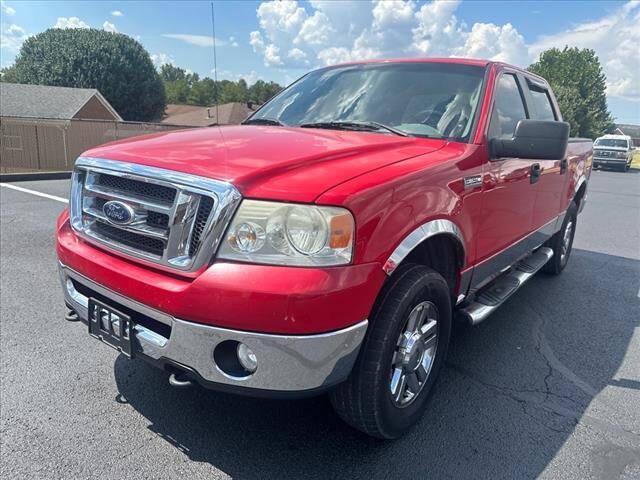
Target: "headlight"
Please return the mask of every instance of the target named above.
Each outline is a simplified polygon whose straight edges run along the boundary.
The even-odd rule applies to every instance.
[[[626,152],[617,152],[617,157],[620,158],[626,158],[627,155]]]
[[[218,258],[256,263],[302,266],[331,266],[351,263],[353,245],[354,221],[350,212],[344,208],[249,200],[244,200],[235,215],[218,253]]]

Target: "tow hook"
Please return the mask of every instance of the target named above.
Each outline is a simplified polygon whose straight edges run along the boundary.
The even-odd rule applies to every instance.
[[[195,384],[187,378],[185,374],[181,373],[175,374],[177,373],[171,373],[169,377],[169,384],[173,387],[179,389],[184,389],[192,387]]]
[[[72,322],[76,322],[79,320],[77,312],[76,312],[73,310],[68,310],[64,317],[66,321]]]

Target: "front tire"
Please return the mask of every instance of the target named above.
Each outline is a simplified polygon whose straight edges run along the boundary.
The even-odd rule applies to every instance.
[[[572,248],[576,227],[578,209],[576,204],[572,201],[567,210],[561,229],[548,241],[547,246],[553,250],[554,255],[543,268],[544,272],[554,275],[559,275],[564,269],[568,263]]]
[[[372,316],[369,329],[358,358],[350,377],[329,395],[334,408],[340,417],[354,427],[374,437],[386,439],[398,438],[420,419],[426,407],[428,399],[447,353],[451,334],[452,316],[452,301],[447,283],[440,274],[424,266],[408,265],[395,273],[383,291]]]

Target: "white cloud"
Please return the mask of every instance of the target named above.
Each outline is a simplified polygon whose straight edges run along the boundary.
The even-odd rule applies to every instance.
[[[308,58],[306,53],[302,50],[296,47],[294,47],[287,52],[286,56],[287,60],[287,64],[292,67],[296,67],[303,68],[309,66],[310,62]]]
[[[7,30],[8,33],[14,35],[19,35],[17,36],[23,35],[25,34],[25,30],[21,27],[15,24],[11,24]]]
[[[106,20],[103,24],[103,29],[108,32],[114,33],[118,33],[118,31],[115,25],[114,24],[107,21]]]
[[[639,79],[640,67],[640,1],[632,0],[625,4],[619,9],[599,20],[580,24],[566,31],[543,37],[528,47],[530,56],[536,59],[542,51],[552,47],[563,48],[564,46],[594,49],[599,58],[607,78],[607,95],[621,97],[640,101],[640,83]]]
[[[23,28],[15,24],[6,25],[2,23],[2,27],[0,31],[0,48],[7,51],[9,53],[17,53],[19,50],[22,44],[29,36]],[[5,66],[4,57],[3,59],[2,65]]]
[[[252,31],[250,34],[250,39],[249,43],[253,48],[254,52],[259,53],[263,53],[265,48],[265,44],[262,35],[259,31]]]
[[[303,22],[299,32],[295,38],[294,43],[303,43],[313,45],[322,45],[327,43],[330,36],[334,31],[326,14],[321,11],[316,11],[313,16],[308,18]]]
[[[213,37],[205,35],[179,34],[164,34],[161,36],[178,40],[197,46],[202,47],[209,47],[213,46]],[[216,46],[223,46],[227,45],[227,42],[216,37]]]
[[[173,57],[171,55],[164,53],[157,53],[159,54],[154,54],[150,55],[151,59],[153,63],[156,67],[159,67],[165,64],[175,65],[175,61]]]
[[[266,66],[285,68],[302,68],[375,58],[406,56],[460,56],[482,58],[511,63],[524,67],[535,61],[543,50],[554,47],[562,48],[566,45],[594,49],[599,57],[607,77],[608,95],[640,100],[640,83],[638,79],[640,58],[640,0],[632,0],[601,19],[574,26],[566,31],[527,41],[513,24],[476,23],[468,25],[456,15],[461,0],[434,0],[418,4],[417,0],[383,0],[344,2],[328,0],[310,0],[306,10],[295,0],[276,2],[262,2],[257,10],[259,29],[250,33],[249,42],[255,52],[262,56]]]
[[[16,14],[16,10],[8,5],[3,1],[1,2],[0,3],[0,8],[2,12],[8,16],[12,16]]]
[[[239,45],[234,36],[230,36],[232,37],[229,37],[228,44],[233,47],[238,47]]]
[[[523,37],[510,23],[500,26],[490,23],[475,23],[470,33],[466,36],[466,40],[464,45],[454,50],[454,54],[465,57],[484,58],[524,66],[528,65],[529,61],[529,53]]]
[[[429,3],[423,5],[415,15],[417,26],[412,30],[413,34],[413,47],[421,54],[425,54],[431,56],[447,56],[464,41],[465,35],[465,24],[459,24],[457,17],[454,14],[460,2],[459,0],[453,1],[436,1]]]
[[[298,48],[294,48],[288,51],[287,57],[292,59],[295,61],[301,61],[306,59],[307,57],[306,53],[301,50]]]
[[[266,33],[269,38],[274,41],[288,37],[294,36],[300,29],[307,17],[305,9],[299,6],[295,0],[284,0],[277,2],[264,2],[258,7],[257,12],[260,26]]]
[[[56,22],[53,28],[67,29],[84,28],[91,28],[88,24],[81,20],[77,17],[58,17]]]
[[[273,44],[270,44],[265,47],[264,55],[265,65],[269,66],[278,65],[282,65],[282,61],[279,54],[279,47]]]
[[[330,47],[323,50],[318,53],[318,58],[323,64],[327,65],[331,65],[335,64],[348,62],[353,60],[353,58],[350,50],[344,47]]]
[[[259,74],[254,70],[248,73],[235,73],[231,71],[227,70],[218,70],[218,80],[226,80],[237,81],[241,79],[244,79],[248,86],[253,85],[256,81],[260,79]],[[213,70],[210,72],[213,73]]]
[[[399,23],[410,22],[414,14],[415,4],[411,1],[406,2],[401,0],[389,0],[376,3],[372,11],[374,20],[374,27],[379,28],[384,28],[393,26]]]
[[[120,17],[124,16],[124,14],[123,12],[118,10],[115,10],[111,12],[111,15],[115,17]]]
[[[238,77],[245,80],[248,86],[250,86],[257,82],[256,81],[260,79],[260,78],[256,71],[252,70],[250,73],[246,74],[239,74]]]
[[[250,33],[250,40],[249,42],[255,52],[258,53],[263,54],[264,58],[264,64],[267,66],[274,66],[283,64],[279,54],[280,49],[274,43],[266,44],[262,35],[259,31],[254,31]]]

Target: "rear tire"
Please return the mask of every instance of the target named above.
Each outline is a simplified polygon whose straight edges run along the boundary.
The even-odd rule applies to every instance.
[[[547,242],[547,246],[553,250],[554,255],[541,270],[547,273],[554,275],[559,275],[564,269],[568,263],[571,252],[576,229],[577,214],[578,210],[576,203],[572,201],[567,210],[561,229]]]
[[[373,437],[391,439],[399,437],[412,427],[421,417],[447,353],[451,334],[452,316],[452,301],[447,283],[441,275],[426,267],[418,265],[407,265],[396,272],[385,287],[374,310],[368,331],[351,375],[330,394],[332,404],[339,416],[350,425]]]

